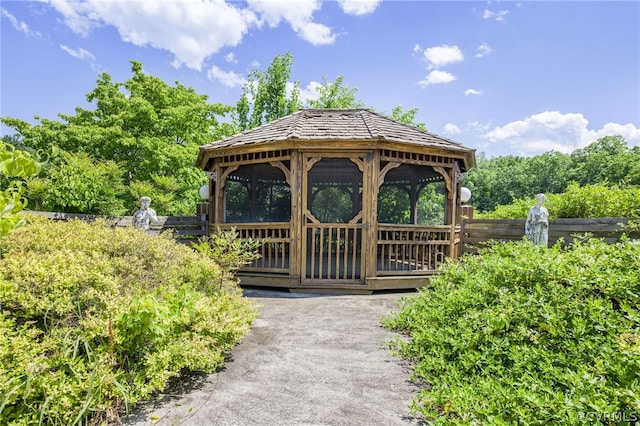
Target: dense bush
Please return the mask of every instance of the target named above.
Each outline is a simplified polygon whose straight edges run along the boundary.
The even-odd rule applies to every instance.
[[[546,194],[547,198],[545,203],[551,218],[577,218],[616,217],[640,218],[640,187],[636,186],[621,187],[604,183],[600,184],[588,185],[582,187],[575,183],[568,185],[566,192],[559,194]],[[536,204],[534,193],[530,198],[514,200],[510,205],[499,205],[493,211],[486,213],[478,213],[474,216],[479,218],[508,219],[522,219],[526,218],[530,207]]]
[[[167,237],[149,236],[134,228],[112,229],[100,222],[90,224],[77,221],[67,223],[36,220],[29,225],[13,233],[10,239],[0,240],[3,256],[0,260],[0,424],[18,425],[39,424],[95,424],[104,420],[111,421],[126,407],[164,388],[169,378],[179,375],[184,370],[212,371],[223,363],[225,352],[230,350],[247,331],[256,313],[232,280],[221,280],[221,270],[212,260]]]
[[[0,141],[0,238],[25,224],[24,219],[17,214],[25,207],[27,202],[24,198],[24,187],[22,179],[28,177],[37,173],[39,166],[35,160],[28,154],[22,151],[15,149],[13,145]]]
[[[88,154],[83,152],[77,153],[57,152],[44,167],[37,179],[31,179],[28,183],[28,192],[30,203],[37,210],[57,212],[80,213],[117,216],[128,213],[122,200],[124,194],[126,190],[122,182],[122,172],[114,161],[108,160],[93,160]]]
[[[458,263],[452,263],[416,296],[404,299],[400,312],[384,319],[385,325],[406,334],[408,338],[398,338],[394,345],[401,354],[415,362],[415,377],[427,383],[414,401],[413,408],[435,424],[547,424],[614,423],[627,424],[633,415],[640,416],[640,241],[624,241],[610,246],[595,239],[564,249],[557,246],[547,249],[524,242],[496,244],[479,255],[465,257]]]

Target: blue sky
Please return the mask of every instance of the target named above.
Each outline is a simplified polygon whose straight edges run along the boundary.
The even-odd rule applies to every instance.
[[[466,2],[350,0],[327,1],[303,0],[276,0],[236,2],[221,0],[85,0],[55,0],[47,1],[0,1],[1,47],[1,115],[34,122],[33,116],[56,119],[58,113],[73,113],[75,106],[88,107],[84,96],[94,88],[99,73],[106,72],[121,83],[131,76],[130,60],[142,61],[145,71],[171,84],[177,81],[209,96],[209,101],[235,105],[241,93],[243,80],[251,69],[265,70],[276,55],[291,52],[294,59],[291,81],[299,81],[305,97],[317,96],[314,89],[325,75],[330,82],[342,74],[346,85],[358,89],[356,97],[377,111],[389,114],[395,105],[419,109],[417,121],[424,122],[430,132],[456,140],[490,157],[508,154],[530,156],[553,150],[569,153],[607,135],[621,134],[631,146],[640,145],[640,1],[536,1]],[[12,132],[3,126],[3,134]]]

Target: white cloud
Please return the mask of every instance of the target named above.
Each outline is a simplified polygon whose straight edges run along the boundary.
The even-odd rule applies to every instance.
[[[607,123],[601,129],[593,130],[588,128],[588,121],[582,114],[576,113],[563,114],[557,111],[547,111],[542,113],[530,116],[522,120],[512,122],[487,132],[482,136],[493,143],[500,143],[505,144],[521,155],[536,155],[553,150],[565,153],[570,153],[576,149],[584,147],[602,137],[610,135],[622,135],[630,146],[640,145],[640,130],[632,124],[623,125],[616,123]]]
[[[232,52],[230,52],[224,56],[225,61],[229,62],[230,63],[236,63],[238,62],[236,58],[235,59],[235,54]]]
[[[344,13],[359,16],[368,14],[373,13],[378,6],[381,2],[381,0],[338,0],[338,3]]]
[[[321,83],[315,81],[311,81],[306,87],[300,89],[299,100],[304,104],[311,100],[315,100],[319,99],[320,95],[317,88],[321,87]],[[293,87],[293,83],[287,83],[287,92],[289,95]]]
[[[461,129],[457,126],[456,125],[451,123],[448,123],[444,126],[444,130],[443,128],[445,134],[454,135],[459,134],[461,133]]]
[[[324,25],[312,22],[304,22],[302,23],[292,23],[291,25],[295,32],[303,39],[316,46],[321,45],[333,44],[337,36],[332,32],[331,28]]]
[[[297,34],[303,39],[314,45],[319,45],[332,44],[335,40],[336,36],[330,27],[312,21],[313,14],[321,8],[322,3],[318,0],[297,0],[294,5],[291,1],[283,0],[247,0],[251,9],[259,14],[260,18],[264,21],[271,27],[277,27],[282,20],[286,21]]]
[[[42,0],[47,2],[61,14],[66,25],[77,34],[86,36],[94,29],[101,26],[110,26],[116,28],[122,40],[137,46],[147,46],[168,51],[173,55],[172,66],[179,67],[183,65],[200,71],[204,61],[224,48],[237,46],[249,31],[267,25],[272,28],[284,23],[288,24],[299,37],[313,45],[333,44],[338,36],[331,27],[314,20],[314,14],[322,8],[322,0],[282,0],[249,0],[243,3],[230,0],[137,0],[130,1],[93,0]],[[339,5],[345,14],[362,15],[374,12],[382,0],[339,0]],[[20,23],[3,9],[3,14],[21,31],[27,31],[27,24]],[[224,57],[229,62],[236,61],[232,53]]]
[[[482,123],[478,121],[474,121],[469,123],[468,124],[468,128],[478,133],[484,133],[488,131],[492,126],[492,122]]]
[[[40,36],[40,33],[32,31],[27,23],[19,20],[12,14],[4,8],[0,8],[0,14],[8,19],[11,24],[14,28],[16,30],[26,35],[31,36]]]
[[[427,86],[435,84],[442,84],[449,83],[457,79],[453,74],[445,71],[433,70],[422,80],[418,83],[421,88],[425,88]]]
[[[90,2],[80,3],[67,0],[51,0],[50,3],[57,11],[63,15],[65,24],[74,32],[83,36],[87,36],[91,31],[93,29],[100,26],[99,17],[89,17],[92,13],[92,7]]]
[[[115,27],[123,40],[138,46],[149,46],[170,51],[174,56],[172,64],[177,67],[183,65],[200,71],[204,59],[226,46],[236,46],[251,27],[259,24],[258,19],[252,11],[238,8],[221,0],[165,0],[160,2],[153,0],[119,1],[88,0],[84,2],[73,2],[69,0],[54,0],[50,3],[64,16],[65,23],[76,33],[86,35],[94,28],[101,25],[109,25]]]
[[[617,123],[606,123],[601,129],[593,131],[588,131],[586,136],[583,139],[583,146],[585,146],[592,142],[605,136],[622,135],[630,146],[640,146],[640,129],[635,127],[635,125],[628,123],[624,125]]]
[[[222,71],[218,66],[214,66],[209,69],[207,75],[210,81],[216,80],[225,86],[230,88],[242,86],[245,82],[245,79],[241,76],[232,71]]]
[[[481,95],[484,93],[480,90],[474,89],[468,89],[463,93],[466,95]]]
[[[491,53],[492,51],[491,47],[486,43],[484,43],[477,48],[477,52],[475,56],[476,58],[480,58],[487,55]]]
[[[60,48],[72,56],[78,59],[85,60],[87,60],[91,62],[95,61],[95,57],[93,54],[86,50],[82,48],[78,48],[77,50],[72,49],[65,45],[61,44]]]
[[[488,10],[484,10],[483,15],[482,14],[483,19],[494,19],[497,21],[504,21],[506,16],[506,15],[510,12],[506,10],[502,10],[497,12],[491,11],[487,9]]]
[[[425,59],[429,62],[432,68],[438,68],[444,65],[460,62],[464,60],[464,56],[462,52],[457,46],[442,45],[440,46],[436,46],[425,49],[424,54]]]

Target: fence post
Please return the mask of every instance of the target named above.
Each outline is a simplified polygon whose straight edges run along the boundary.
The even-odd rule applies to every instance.
[[[467,205],[463,205],[462,208],[462,212],[463,220],[464,222],[464,217],[468,218],[468,220],[472,220],[473,218],[474,209],[473,206]]]
[[[209,203],[197,203],[196,206],[196,215],[199,216],[204,215],[208,215],[209,211]]]

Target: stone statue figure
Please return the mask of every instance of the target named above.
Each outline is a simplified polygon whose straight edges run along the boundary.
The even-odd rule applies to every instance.
[[[140,198],[140,209],[136,211],[133,217],[133,223],[134,227],[148,231],[151,223],[158,224],[158,219],[155,210],[149,207],[151,202],[150,197],[144,196]]]
[[[544,194],[541,193],[536,195],[536,205],[530,208],[525,225],[525,231],[526,237],[536,245],[543,245],[546,247],[548,244],[548,229],[549,225],[548,218],[549,217],[548,210],[543,205],[546,199]]]

